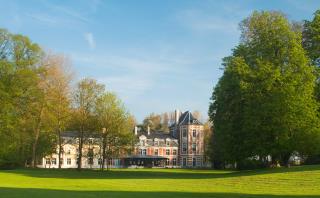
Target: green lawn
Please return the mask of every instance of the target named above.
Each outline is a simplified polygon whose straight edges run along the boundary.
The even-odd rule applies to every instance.
[[[288,169],[283,168],[254,171],[245,171],[239,172],[233,171],[199,170],[169,169],[120,169],[107,172],[91,171],[88,170],[80,172],[73,170],[53,170],[43,169],[33,170],[29,169],[13,170],[6,170],[0,171],[0,198],[23,197],[41,198],[54,197],[58,198],[67,197],[76,198],[80,197],[141,198],[147,197],[158,198],[166,197],[171,198],[179,197],[183,198],[194,197],[216,197],[220,198],[224,197],[233,198],[278,198],[283,197],[287,198],[292,197],[300,198],[305,197],[320,197],[320,166],[305,166],[301,167],[295,167]]]

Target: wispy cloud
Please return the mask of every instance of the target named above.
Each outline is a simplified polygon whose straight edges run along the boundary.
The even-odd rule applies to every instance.
[[[26,16],[38,21],[41,22],[48,24],[58,24],[58,20],[57,18],[46,14],[38,13],[37,14],[31,13],[27,13]]]
[[[92,33],[90,32],[88,32],[84,34],[84,37],[88,44],[90,48],[91,49],[95,49],[96,45],[94,37]]]
[[[52,9],[68,16],[79,20],[80,21],[87,23],[89,22],[88,18],[84,16],[78,12],[71,8],[69,8],[64,6],[60,6],[54,5],[52,3],[51,7]]]
[[[220,16],[215,16],[204,12],[199,10],[191,9],[189,10],[185,10],[178,13],[178,19],[182,25],[183,25],[193,30],[198,32],[205,31],[207,32],[218,31],[226,33],[236,33],[238,30],[238,21],[236,21],[229,19],[223,18]]]

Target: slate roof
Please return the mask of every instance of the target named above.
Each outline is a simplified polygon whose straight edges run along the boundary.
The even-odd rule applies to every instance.
[[[138,136],[139,136],[143,135],[147,137],[147,139],[152,139],[156,138],[161,139],[172,138],[170,139],[175,138],[173,137],[168,133],[161,131],[150,131],[150,135],[148,135],[148,133],[144,131],[140,131],[142,132],[138,132]]]
[[[197,125],[202,125],[202,123],[194,117],[190,111],[187,111],[185,112],[180,116],[178,125],[190,125],[188,124]]]

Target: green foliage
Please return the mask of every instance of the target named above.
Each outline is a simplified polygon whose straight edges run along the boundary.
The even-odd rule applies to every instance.
[[[320,10],[318,10],[314,13],[314,17],[312,21],[305,20],[304,22],[303,29],[303,47],[304,47],[313,63],[314,64],[320,66],[320,18]]]
[[[210,118],[214,123],[214,133],[213,142],[214,158],[221,163],[240,164],[253,157],[259,159],[261,163],[267,165],[267,159],[270,155],[274,163],[279,162],[286,165],[290,156],[296,151],[303,155],[315,152],[319,133],[319,119],[317,115],[318,105],[314,97],[315,68],[310,66],[307,56],[301,44],[301,33],[292,30],[292,26],[282,14],[277,12],[255,12],[241,23],[241,44],[233,51],[233,55],[224,59],[224,73],[214,90],[209,111]]]

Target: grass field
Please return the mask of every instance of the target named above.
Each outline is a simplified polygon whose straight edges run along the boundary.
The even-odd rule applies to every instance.
[[[80,172],[73,170],[54,170],[42,169],[34,170],[30,169],[12,170],[6,170],[0,171],[0,198],[22,197],[43,198],[54,197],[58,198],[67,197],[75,198],[82,197],[139,198],[144,198],[148,197],[157,198],[165,198],[214,197],[221,198],[225,197],[232,198],[278,198],[282,197],[286,198],[293,197],[299,198],[306,197],[320,197],[320,166],[303,166],[301,167],[293,167],[289,169],[284,168],[253,171],[244,171],[240,172],[234,171],[198,170],[170,169],[120,169],[107,172],[91,171],[88,170]]]

